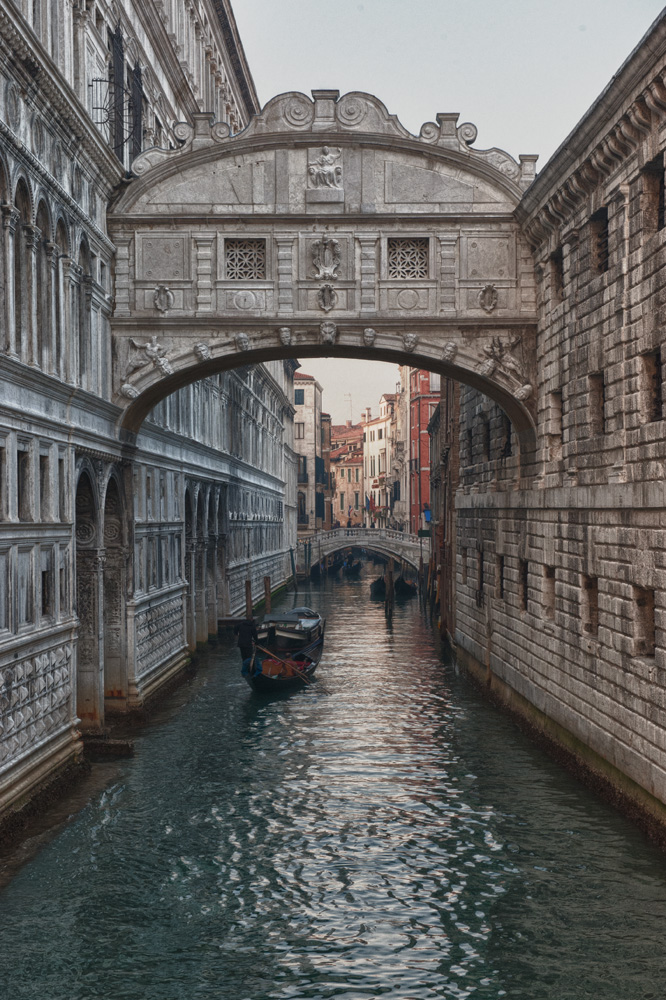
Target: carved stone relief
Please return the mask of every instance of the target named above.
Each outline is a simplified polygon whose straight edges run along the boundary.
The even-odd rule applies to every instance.
[[[320,150],[310,151],[308,167],[308,187],[313,188],[325,188],[342,189],[342,181],[341,148],[333,149],[324,145]]]
[[[212,353],[209,346],[202,342],[197,342],[193,348],[193,352],[199,361],[206,361],[212,359]]]
[[[315,269],[314,278],[321,280],[337,280],[341,257],[341,249],[339,241],[325,236],[312,244],[312,261]]]
[[[292,339],[292,333],[290,327],[281,327],[278,331],[278,337],[281,344],[286,347],[291,345]]]
[[[323,321],[320,326],[320,340],[322,344],[334,344],[336,340],[337,328],[335,323],[328,321]]]
[[[153,335],[148,343],[143,344],[132,338],[130,343],[139,353],[129,360],[125,376],[126,380],[134,372],[150,363],[163,375],[173,374],[173,368],[166,356],[168,350],[157,342],[157,337]]]
[[[155,309],[161,313],[166,313],[174,306],[174,296],[172,291],[165,284],[161,284],[156,287],[153,296],[153,302]]]
[[[511,352],[520,344],[521,340],[519,336],[512,337],[505,341],[499,337],[493,337],[491,341],[481,347],[481,351],[484,356],[477,366],[477,372],[487,377],[492,376],[497,370],[521,382],[525,382],[520,364]]]
[[[338,295],[332,285],[327,283],[322,286],[318,292],[317,299],[319,307],[325,312],[327,312],[334,308],[338,300]]]
[[[371,328],[365,328],[363,331],[363,342],[365,346],[370,347],[374,345],[376,338],[376,331]]]
[[[453,341],[449,341],[445,346],[442,353],[443,360],[450,362],[453,362],[458,352],[458,345]]]
[[[248,351],[251,345],[250,340],[247,334],[243,333],[239,333],[234,337],[237,350],[242,351]]]
[[[140,266],[138,270],[138,278],[143,279],[180,280],[187,276],[185,254],[186,242],[184,237],[160,237],[159,236],[142,237],[140,243]]]
[[[494,285],[488,284],[479,292],[478,299],[478,304],[485,312],[490,313],[496,308],[498,300],[498,295],[497,290]]]
[[[418,335],[411,333],[403,335],[403,344],[405,351],[412,352],[416,347],[418,343]]]

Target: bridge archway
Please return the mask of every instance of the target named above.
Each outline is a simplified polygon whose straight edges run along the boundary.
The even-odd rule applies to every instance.
[[[313,91],[311,99],[295,92],[275,97],[237,136],[202,112],[190,125],[179,126],[181,150],[147,150],[132,164],[136,177],[120,195],[107,220],[117,250],[116,305],[113,321],[114,399],[122,408],[118,431],[131,440],[152,408],[172,392],[194,381],[239,366],[282,359],[330,356],[385,361],[425,368],[473,387],[495,400],[510,417],[520,443],[523,475],[533,470],[535,446],[535,298],[531,257],[513,212],[534,175],[534,157],[521,157],[519,163],[499,149],[473,150],[477,129],[443,113],[413,136],[370,94]]]

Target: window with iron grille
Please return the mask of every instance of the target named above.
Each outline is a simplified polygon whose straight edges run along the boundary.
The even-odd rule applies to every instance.
[[[389,238],[387,242],[388,264],[388,277],[404,279],[428,278],[428,262],[429,238]]]
[[[590,220],[592,269],[598,274],[607,272],[609,265],[609,230],[608,209],[604,206],[592,216]]]
[[[225,270],[226,278],[230,280],[260,280],[266,278],[266,241],[262,239],[225,239]]]

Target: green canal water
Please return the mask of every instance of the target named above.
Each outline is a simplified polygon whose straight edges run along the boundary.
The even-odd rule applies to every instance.
[[[415,601],[398,606],[391,628],[368,595],[371,566],[360,581],[328,582],[298,595],[297,603],[311,603],[328,617],[327,642],[316,684],[287,698],[268,700],[253,695],[240,675],[237,650],[221,643],[205,656],[196,677],[172,696],[136,737],[136,758],[99,768],[87,800],[71,799],[69,817],[0,891],[0,995],[8,1000],[287,1000],[294,998],[484,998],[518,1000],[646,1000],[665,996],[666,858],[650,846],[639,832],[564,773],[483,700],[442,654]]]

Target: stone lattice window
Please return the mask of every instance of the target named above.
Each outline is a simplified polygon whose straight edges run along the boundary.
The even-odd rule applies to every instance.
[[[388,278],[409,279],[428,278],[429,238],[389,238],[387,242],[388,258]]]
[[[225,244],[225,271],[227,279],[243,281],[248,280],[258,280],[266,278],[266,241],[262,239],[226,239]]]

